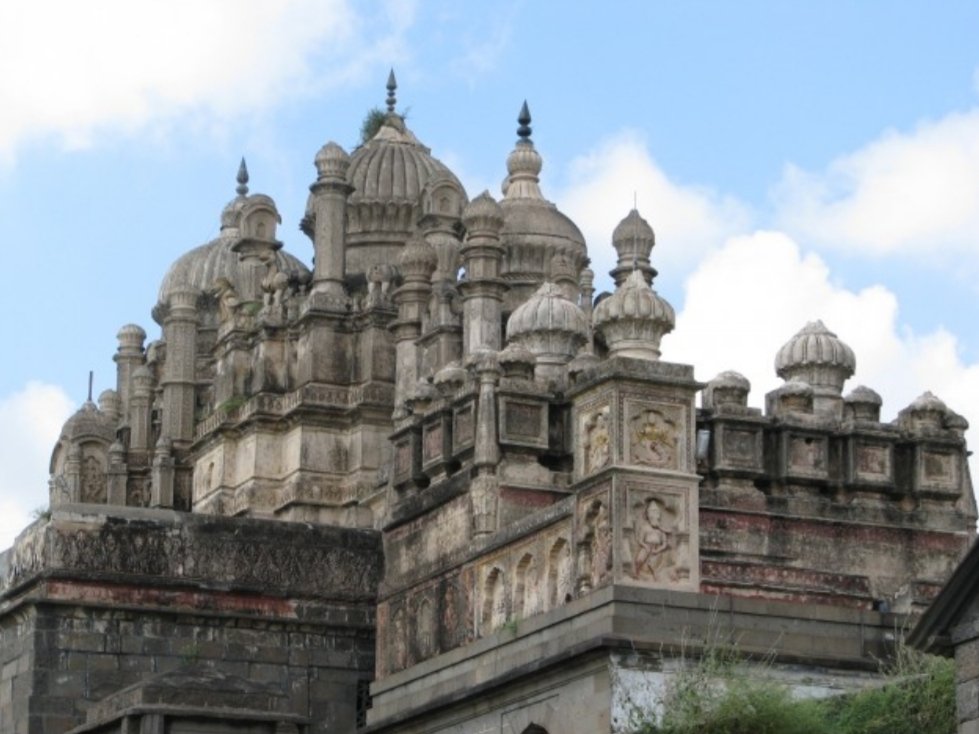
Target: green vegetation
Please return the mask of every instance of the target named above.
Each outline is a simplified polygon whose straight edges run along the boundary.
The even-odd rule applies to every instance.
[[[376,135],[386,118],[386,112],[376,107],[368,111],[361,125],[360,136],[361,145],[366,144]]]
[[[224,401],[216,408],[219,412],[230,413],[236,410],[246,404],[248,400],[246,396],[235,395]]]
[[[902,647],[894,664],[886,668],[884,685],[849,695],[826,699],[794,699],[788,686],[771,677],[759,677],[728,650],[709,651],[699,663],[678,674],[667,690],[662,701],[663,715],[651,719],[641,714],[633,716],[634,734],[951,734],[956,731],[954,665],[951,660],[924,655]]]

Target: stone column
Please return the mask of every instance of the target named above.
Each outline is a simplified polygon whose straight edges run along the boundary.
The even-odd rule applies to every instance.
[[[419,356],[416,341],[422,333],[422,323],[431,293],[431,276],[437,265],[436,251],[422,237],[413,237],[408,241],[400,258],[400,265],[404,283],[394,294],[394,301],[398,308],[398,318],[390,327],[395,339],[396,358],[395,417],[402,417],[404,413],[404,402],[414,389],[419,377]]]
[[[494,352],[483,351],[472,356],[473,364],[479,378],[479,393],[477,407],[477,420],[475,430],[474,465],[476,474],[470,488],[473,519],[473,531],[476,536],[490,534],[496,531],[499,487],[496,469],[500,456],[497,432],[496,387],[500,374],[497,356]]]
[[[504,222],[502,209],[488,192],[484,192],[467,206],[462,216],[468,233],[461,250],[466,272],[466,279],[459,284],[463,299],[463,340],[464,356],[484,350],[499,351],[502,345],[502,300],[506,285],[500,276],[502,259],[506,251],[500,240],[500,235]]]
[[[161,383],[163,390],[162,423],[161,435],[169,436],[180,449],[186,446],[193,440],[196,373],[196,342],[198,319],[197,304],[198,290],[188,287],[176,289],[171,293],[168,312],[165,317],[163,326],[167,350]]]
[[[166,436],[161,436],[155,447],[151,478],[151,495],[150,506],[169,508],[174,506],[174,461],[172,455],[172,443]]]
[[[146,334],[142,328],[134,324],[127,324],[121,328],[117,335],[118,343],[117,353],[113,358],[117,365],[117,386],[116,390],[121,404],[122,415],[128,416],[132,391],[132,377],[133,371],[144,363],[145,359],[143,346]]]
[[[112,444],[109,449],[109,464],[107,472],[107,504],[121,506],[126,505],[126,492],[127,472],[124,447],[117,441]]]
[[[334,142],[329,142],[317,154],[314,161],[317,171],[317,180],[310,186],[311,196],[310,205],[315,219],[314,240],[315,257],[312,292],[317,300],[324,299],[337,305],[346,305],[347,299],[343,281],[345,270],[345,219],[347,199],[354,188],[347,183],[346,175],[350,164],[350,159],[345,150]]]
[[[147,365],[142,365],[133,372],[132,379],[132,390],[129,413],[130,431],[130,450],[137,452],[146,452],[150,450],[152,393],[153,389],[153,377]]]

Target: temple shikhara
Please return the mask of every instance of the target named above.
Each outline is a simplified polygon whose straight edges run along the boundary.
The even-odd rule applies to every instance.
[[[0,558],[0,731],[27,734],[249,734],[380,733],[625,734],[636,711],[652,706],[672,673],[714,639],[769,657],[789,681],[822,695],[871,682],[900,629],[927,607],[972,542],[976,517],[962,417],[928,392],[882,423],[880,397],[871,387],[847,385],[859,357],[815,315],[794,334],[772,334],[771,355],[782,386],[761,397],[736,370],[708,376],[669,360],[674,308],[655,291],[655,230],[639,211],[627,211],[605,242],[590,242],[538,185],[542,165],[524,103],[500,195],[468,192],[397,115],[393,72],[377,132],[351,152],[330,141],[316,153],[305,216],[284,233],[274,199],[254,192],[244,160],[217,238],[180,255],[163,277],[150,328],[128,323],[117,332],[116,387],[85,403],[65,425],[51,457],[50,508]],[[588,252],[612,247],[614,291],[596,296]]]

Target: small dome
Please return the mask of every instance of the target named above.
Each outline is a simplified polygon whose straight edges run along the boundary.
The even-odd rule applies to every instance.
[[[438,257],[434,248],[421,236],[416,234],[408,240],[399,258],[400,270],[406,281],[413,280],[428,281],[438,264]]]
[[[739,390],[740,391],[749,392],[751,387],[750,382],[747,378],[738,372],[729,370],[720,373],[707,384],[715,389]]]
[[[948,410],[946,404],[939,398],[929,391],[926,391],[912,402],[907,409],[913,412],[920,413],[931,412],[945,414]]]
[[[617,266],[611,273],[617,285],[621,284],[633,269],[638,268],[644,272],[647,283],[651,283],[656,273],[650,264],[650,255],[655,243],[655,236],[652,228],[636,209],[632,209],[619,223],[614,230],[612,236],[613,246],[618,253]]]
[[[141,347],[146,337],[146,333],[144,329],[138,325],[134,324],[126,324],[120,328],[117,334],[117,340],[123,344]]]
[[[611,354],[644,359],[658,359],[660,355],[660,342],[662,337],[673,330],[675,323],[675,314],[671,305],[652,290],[640,269],[636,268],[613,294],[599,303],[594,309],[593,322],[596,329],[603,335]]]
[[[845,396],[844,401],[846,404],[882,406],[882,398],[877,392],[866,386],[860,385]]]
[[[110,443],[115,439],[115,427],[113,419],[97,407],[93,401],[89,400],[84,403],[80,409],[67,420],[62,429],[62,436],[73,442],[89,438],[94,438]]]
[[[350,157],[342,147],[331,140],[323,146],[314,157],[314,164],[317,170],[318,179],[335,178],[345,179],[350,165]]]
[[[525,334],[550,331],[563,331],[584,335],[588,334],[587,318],[582,310],[563,295],[559,287],[552,283],[543,283],[532,297],[518,308],[508,319],[506,328],[508,341],[514,338]]]
[[[484,191],[467,205],[463,211],[462,218],[464,224],[470,233],[499,232],[504,220],[503,210],[488,191]]]
[[[784,379],[798,379],[816,388],[817,404],[817,412],[826,412],[839,415],[842,408],[841,396],[844,383],[855,372],[856,362],[852,349],[841,340],[819,320],[807,324],[778,351],[775,360],[776,374]]]
[[[733,371],[724,371],[708,382],[705,388],[703,398],[703,408],[708,409],[719,409],[723,406],[734,405],[747,407],[747,398],[750,391],[750,381],[740,373]]]

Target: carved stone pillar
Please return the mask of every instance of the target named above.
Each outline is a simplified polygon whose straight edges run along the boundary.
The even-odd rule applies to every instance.
[[[350,163],[349,155],[338,145],[330,141],[316,155],[317,180],[309,187],[312,194],[310,202],[311,212],[315,220],[314,235],[315,266],[313,276],[313,296],[319,305],[320,300],[336,305],[346,305],[347,297],[343,282],[346,264],[345,219],[347,199],[354,189],[347,182],[346,176]]]
[[[469,233],[461,250],[467,277],[460,285],[463,298],[463,335],[464,355],[470,355],[482,350],[498,351],[502,345],[502,299],[506,285],[500,276],[502,259],[506,251],[499,238],[503,225],[503,212],[501,208],[488,192],[484,192],[467,206],[463,214],[463,221]]]
[[[113,358],[117,366],[117,385],[116,389],[121,405],[122,414],[128,417],[132,390],[132,376],[134,371],[145,362],[143,343],[146,337],[145,331],[137,325],[129,324],[122,327],[117,335],[118,343],[117,353]]]
[[[193,437],[196,376],[196,341],[198,318],[197,304],[198,290],[189,287],[176,289],[171,293],[168,311],[164,319],[164,332],[167,348],[162,384],[163,390],[163,409],[161,434],[168,436],[181,448],[189,445]]]

